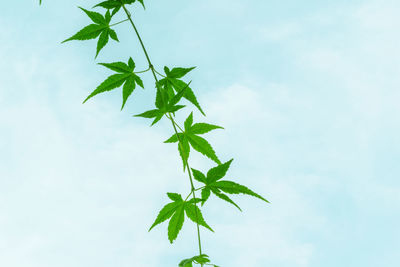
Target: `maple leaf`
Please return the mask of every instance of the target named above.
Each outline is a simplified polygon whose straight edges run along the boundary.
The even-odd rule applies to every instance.
[[[185,214],[189,219],[198,224],[205,227],[211,231],[213,231],[211,227],[206,223],[199,208],[194,204],[201,200],[197,199],[192,199],[188,201],[183,200],[180,194],[174,193],[167,193],[168,196],[173,202],[167,204],[161,209],[154,222],[151,226],[149,230],[150,231],[156,226],[169,219],[168,230],[168,237],[171,244],[176,239],[182,227],[184,222]]]
[[[169,97],[165,89],[157,85],[156,101],[155,102],[156,109],[149,110],[140,114],[134,115],[135,117],[154,118],[154,119],[151,125],[155,124],[162,119],[165,114],[174,113],[179,110],[185,107],[184,105],[177,105],[184,94],[188,87],[182,88],[177,94],[173,94],[172,97]]]
[[[224,193],[231,194],[244,194],[252,196],[260,199],[268,203],[270,202],[263,197],[251,190],[245,186],[231,181],[225,180],[221,180],[226,174],[233,160],[233,159],[228,161],[215,167],[210,169],[207,173],[207,175],[205,175],[200,171],[192,168],[193,177],[198,181],[206,185],[203,188],[201,193],[202,197],[202,205],[206,202],[212,192],[214,194],[218,197],[230,203],[235,206],[241,211],[241,208],[231,199]]]
[[[131,4],[135,3],[137,1],[135,0],[107,0],[95,5],[94,7],[100,7],[104,8],[108,10],[112,10],[112,16],[113,16],[121,9],[123,5],[128,4],[128,5]],[[136,0],[139,2],[140,2],[143,7],[144,9],[145,7],[143,0]]]
[[[131,57],[127,64],[123,62],[103,63],[98,64],[118,73],[110,76],[104,81],[85,99],[83,103],[84,103],[94,96],[104,92],[113,90],[123,85],[123,100],[121,110],[123,109],[129,97],[132,93],[136,87],[136,84],[143,88],[143,83],[140,77],[134,73],[135,64]]]
[[[164,71],[166,75],[166,77],[160,80],[159,83],[168,93],[168,94],[172,94],[174,91],[177,92],[183,88],[188,87],[187,88],[183,97],[193,104],[193,105],[197,107],[204,116],[205,114],[200,105],[193,91],[188,84],[180,79],[196,67],[186,68],[173,68],[171,71],[168,67],[164,67]]]
[[[89,40],[98,38],[95,59],[101,50],[105,47],[108,42],[110,37],[115,41],[119,42],[116,32],[112,29],[111,29],[109,24],[111,20],[112,16],[108,10],[104,16],[99,13],[87,10],[81,7],[79,7],[94,23],[89,25],[85,27],[79,31],[74,35],[67,39],[62,42],[63,43],[74,40]]]
[[[169,138],[165,143],[177,143],[180,138],[181,143],[178,143],[178,147],[185,169],[186,165],[186,161],[188,160],[190,152],[190,146],[197,151],[219,164],[221,163],[216,154],[214,150],[207,140],[199,136],[200,134],[204,134],[216,129],[223,129],[222,127],[215,125],[204,123],[197,123],[193,124],[193,111],[184,122],[184,129],[183,133],[176,134]]]

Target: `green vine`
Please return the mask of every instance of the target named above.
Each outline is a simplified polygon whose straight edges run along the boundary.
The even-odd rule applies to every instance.
[[[181,80],[186,74],[195,69],[178,67],[172,68],[164,67],[164,74],[157,71],[151,61],[147,50],[127,6],[138,2],[145,8],[143,0],[108,0],[97,4],[93,8],[105,8],[105,15],[79,7],[90,19],[93,23],[85,27],[69,38],[64,41],[98,39],[95,58],[108,43],[110,38],[119,42],[117,34],[112,28],[117,25],[129,21],[140,44],[148,64],[148,68],[142,71],[135,71],[136,64],[131,57],[127,62],[97,63],[115,73],[107,78],[85,99],[84,103],[96,95],[122,87],[123,96],[121,110],[125,107],[127,101],[137,86],[144,88],[143,80],[138,75],[151,71],[155,81],[156,96],[155,103],[155,108],[134,116],[152,119],[152,126],[164,118],[170,120],[173,130],[173,135],[164,143],[177,143],[178,152],[182,160],[183,169],[188,175],[191,190],[184,200],[179,193],[167,193],[168,198],[172,201],[162,208],[149,230],[168,220],[168,238],[171,243],[176,239],[184,223],[185,217],[187,217],[196,224],[198,249],[198,255],[182,260],[178,265],[184,267],[190,267],[194,264],[214,266],[211,262],[208,255],[203,253],[201,239],[200,225],[213,232],[212,228],[206,223],[200,208],[208,201],[211,194],[233,205],[241,211],[242,210],[227,194],[244,194],[258,198],[268,203],[266,199],[244,186],[229,180],[223,180],[233,160],[222,163],[213,148],[206,139],[200,136],[214,130],[223,128],[219,126],[206,123],[194,123],[193,112],[191,112],[181,127],[175,120],[175,113],[182,110],[185,106],[180,103],[183,97],[205,115],[190,85],[192,83]],[[195,150],[216,163],[217,165],[209,170],[206,174],[196,169],[190,167],[189,160],[191,149]],[[111,24],[112,19],[119,11],[123,11],[127,19]],[[201,198],[196,197],[196,191],[201,191]],[[196,188],[195,181],[202,185]]]

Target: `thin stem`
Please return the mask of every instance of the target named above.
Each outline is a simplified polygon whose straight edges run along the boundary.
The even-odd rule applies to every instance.
[[[109,27],[112,27],[127,21],[129,20],[127,19],[124,20],[119,22],[109,25]]]
[[[122,1],[120,0],[120,1],[125,12],[137,36],[142,48],[149,65],[149,67],[152,71],[154,78],[157,84],[158,84],[158,79],[155,72],[154,68],[152,64],[149,56],[143,42],[139,33],[131,17],[131,15],[129,11],[127,9]]]
[[[185,203],[187,200],[190,196],[191,196],[194,191],[197,191],[195,190],[193,191],[191,191],[185,199]]]
[[[159,75],[165,78],[166,76],[162,74],[155,69],[153,70]]]
[[[152,63],[139,33],[131,17],[130,13],[127,9],[122,1],[120,0],[120,1],[125,12],[137,36],[142,48],[149,65],[149,69],[151,69],[153,75],[156,82],[156,84],[158,84],[158,80],[156,75],[156,71]],[[191,171],[189,164],[189,163],[185,158],[185,165],[187,166],[188,172],[191,188],[191,194],[193,194],[194,199],[195,197],[195,189],[192,176]],[[177,124],[173,118],[169,112],[167,117],[170,119],[176,135],[178,139],[179,144],[182,148],[182,141],[179,136],[176,126],[177,126]],[[200,230],[200,228],[198,222],[196,222],[197,230],[198,243],[199,249],[199,253],[201,256],[202,252]],[[196,221],[198,221],[197,209],[196,207],[195,213]],[[194,203],[195,205],[197,207],[197,203]],[[178,127],[182,130],[179,126]],[[200,265],[203,266],[203,264]]]
[[[180,125],[176,123],[174,119],[173,122],[174,123],[176,127],[178,127],[181,132],[184,133],[185,131],[179,126]],[[172,120],[172,117],[170,112],[168,115],[166,115],[168,119]]]
[[[194,192],[202,189],[206,187],[204,186],[199,188],[198,188],[194,190]],[[186,202],[187,200],[190,196],[191,194],[192,196],[192,190],[185,199]]]
[[[144,73],[150,70],[150,68],[147,68],[146,70],[134,72],[134,73],[139,74],[140,73]]]

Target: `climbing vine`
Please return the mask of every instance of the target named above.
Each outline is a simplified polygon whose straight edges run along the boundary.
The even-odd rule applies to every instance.
[[[178,152],[182,160],[183,172],[187,172],[190,191],[184,199],[180,193],[166,193],[171,202],[162,207],[149,230],[168,220],[168,239],[172,243],[176,240],[183,225],[186,217],[196,224],[196,230],[198,253],[193,257],[182,260],[178,265],[184,267],[190,267],[194,264],[214,266],[202,247],[200,226],[213,232],[213,230],[203,217],[201,209],[209,200],[211,194],[231,204],[241,211],[240,207],[231,199],[230,195],[241,194],[252,196],[269,203],[266,199],[245,186],[229,180],[224,179],[234,159],[222,162],[218,157],[216,152],[203,135],[211,131],[224,128],[219,126],[202,122],[194,122],[193,112],[189,113],[182,125],[178,123],[175,116],[177,112],[182,112],[186,106],[181,103],[184,98],[205,116],[204,112],[191,87],[191,82],[185,81],[185,76],[195,68],[178,67],[170,68],[165,66],[161,74],[153,64],[147,50],[132,17],[131,12],[127,9],[138,2],[145,9],[144,0],[108,0],[96,4],[93,9],[103,9],[98,12],[79,7],[92,22],[70,37],[66,39],[63,43],[75,40],[79,41],[97,39],[96,58],[104,47],[112,40],[119,43],[118,34],[113,28],[117,25],[123,23],[130,23],[142,49],[148,65],[145,70],[137,71],[135,62],[130,56],[126,62],[120,61],[98,64],[110,70],[112,74],[108,77],[87,96],[83,103],[95,96],[122,87],[122,110],[137,86],[145,88],[141,76],[150,72],[154,79],[156,93],[155,106],[149,110],[133,116],[152,120],[151,126],[164,119],[169,121],[174,134],[164,142],[167,143],[176,143]],[[197,151],[215,163],[215,167],[205,172],[192,168],[189,161],[192,150]],[[122,11],[127,16],[125,20],[113,22],[113,16]]]

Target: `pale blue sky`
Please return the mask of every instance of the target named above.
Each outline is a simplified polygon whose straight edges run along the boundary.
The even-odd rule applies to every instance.
[[[243,213],[215,198],[204,209],[204,216],[217,233],[202,231],[205,252],[218,264],[224,267],[248,266],[253,267],[398,267],[400,246],[400,140],[400,74],[399,1],[383,0],[347,1],[283,1],[239,0],[174,1],[147,1],[147,11],[135,6],[131,10],[152,58],[160,70],[164,66],[198,66],[189,77],[208,118],[203,118],[195,111],[195,119],[222,125],[227,130],[210,134],[209,138],[221,159],[236,158],[228,176],[234,180],[247,185],[272,201],[271,206],[242,195],[235,198],[243,209]],[[119,111],[121,100],[121,89],[97,97],[82,106],[82,101],[110,72],[94,64],[134,57],[139,70],[148,67],[128,24],[116,27],[121,43],[111,42],[94,62],[95,42],[59,43],[90,22],[76,6],[91,7],[96,1],[47,1],[40,8],[35,1],[9,1],[2,5],[0,42],[0,266],[15,267],[110,267],[145,267],[176,266],[180,259],[196,253],[195,227],[187,222],[174,246],[168,243],[165,223],[148,234],[148,228],[162,205],[168,201],[164,192],[186,193],[189,187],[174,146],[161,143],[173,133],[166,122],[150,129],[148,121],[130,117],[152,106],[154,94],[152,76],[144,75],[146,90],[135,90],[123,113]],[[193,155],[192,166],[204,170],[213,164],[198,155]],[[191,111],[191,107],[183,112],[183,118]]]

